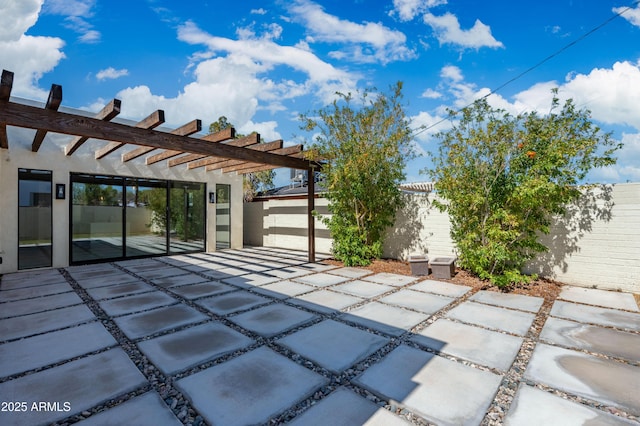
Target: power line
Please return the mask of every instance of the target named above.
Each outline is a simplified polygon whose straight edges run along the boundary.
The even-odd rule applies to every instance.
[[[640,0],[633,1],[633,3],[595,27],[585,33],[537,63],[504,83],[493,89],[487,94],[477,99],[478,100],[487,98],[542,65],[578,43],[607,25],[612,21],[627,12],[640,3]],[[421,129],[412,135],[416,136],[448,120],[448,116],[434,123]],[[473,105],[475,101],[461,108],[460,108],[455,111],[457,113]]]

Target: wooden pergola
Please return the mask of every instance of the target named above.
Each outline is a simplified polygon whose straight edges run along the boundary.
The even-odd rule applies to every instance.
[[[204,167],[206,171],[220,170],[224,173],[244,174],[285,167],[309,171],[309,177],[314,176],[314,171],[321,169],[321,163],[307,159],[302,144],[284,148],[282,140],[260,144],[260,135],[256,133],[236,139],[234,129],[230,128],[198,138],[189,137],[202,130],[201,120],[194,120],[169,132],[153,130],[165,121],[164,111],[157,110],[133,126],[110,121],[120,113],[121,101],[115,98],[92,118],[58,111],[62,101],[62,86],[52,84],[45,107],[41,108],[15,102],[10,100],[14,74],[3,69],[0,84],[0,149],[9,149],[7,126],[35,129],[36,133],[31,146],[32,152],[38,152],[48,132],[70,135],[76,137],[64,147],[65,155],[72,156],[89,138],[106,141],[105,145],[95,151],[95,159],[103,159],[125,145],[137,145],[135,149],[121,155],[121,162],[127,162],[146,154],[153,154],[146,157],[145,163],[149,165],[165,161],[168,167],[175,167],[184,163],[189,170]],[[314,206],[314,181],[311,177],[308,181],[308,250],[309,262],[315,262],[315,231],[313,214]]]

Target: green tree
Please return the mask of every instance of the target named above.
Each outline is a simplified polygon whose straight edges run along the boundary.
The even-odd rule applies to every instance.
[[[432,155],[434,167],[428,171],[442,200],[436,203],[440,210],[448,212],[451,222],[451,236],[457,247],[461,266],[499,286],[530,281],[531,277],[522,274],[523,265],[540,253],[548,250],[538,239],[540,233],[548,234],[553,215],[564,215],[567,203],[577,199],[581,194],[579,186],[591,169],[615,164],[614,152],[620,148],[619,144],[593,124],[588,110],[578,109],[570,99],[561,108],[555,89],[550,113],[546,115],[530,112],[513,116],[500,109],[492,109],[484,98],[459,112],[450,112],[451,119],[458,119],[450,130],[440,133],[436,136],[440,143],[438,155]]]
[[[390,95],[369,90],[359,93],[357,99],[350,94],[337,93],[338,97],[331,105],[312,114],[301,116],[304,131],[319,131],[314,148],[326,162],[322,170],[322,177],[326,186],[331,216],[322,219],[329,229],[333,240],[332,250],[335,257],[348,265],[367,265],[372,259],[381,257],[385,229],[393,225],[396,212],[403,204],[402,194],[398,186],[405,177],[404,171],[405,161],[413,156],[412,135],[402,102],[402,83],[398,82],[391,90]]]
[[[267,170],[265,171],[243,174],[243,197],[245,202],[251,201],[259,191],[265,191],[274,187],[275,170]],[[220,116],[217,121],[210,124],[209,128],[209,132],[212,133],[218,132],[233,126],[225,116]],[[237,137],[241,137],[245,135],[237,135]],[[260,144],[264,141],[260,140]]]

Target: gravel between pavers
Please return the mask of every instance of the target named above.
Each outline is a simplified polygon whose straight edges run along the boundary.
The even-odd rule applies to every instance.
[[[554,300],[545,298],[545,302],[537,314],[512,365],[506,373],[495,370],[424,347],[410,340],[413,335],[446,315],[449,311],[467,300],[481,289],[476,287],[397,338],[340,318],[340,315],[363,304],[359,303],[343,311],[324,314],[291,303],[267,296],[274,303],[280,303],[314,313],[317,318],[300,326],[266,339],[237,325],[224,316],[219,316],[184,298],[116,264],[111,264],[129,274],[208,316],[210,321],[217,321],[255,340],[254,344],[195,367],[167,377],[161,372],[140,352],[135,343],[139,341],[171,333],[175,331],[193,327],[208,322],[202,321],[135,340],[129,339],[86,291],[80,287],[66,270],[59,269],[78,294],[116,340],[147,379],[149,384],[127,394],[57,423],[61,426],[73,424],[94,414],[152,390],[157,392],[180,421],[185,425],[203,425],[205,421],[194,409],[186,398],[173,385],[176,380],[227,361],[264,345],[280,354],[328,379],[328,384],[319,389],[315,394],[269,420],[269,424],[280,424],[293,419],[340,387],[345,387],[379,406],[416,425],[430,425],[431,423],[400,404],[391,403],[350,382],[371,366],[377,363],[393,350],[402,344],[423,350],[469,366],[503,375],[501,384],[481,424],[486,425],[501,425],[509,409],[519,385],[523,382],[572,401],[589,406],[635,421],[640,420],[621,410],[550,388],[544,385],[523,379],[523,375],[532,355]],[[340,374],[333,373],[305,358],[275,343],[278,339],[314,325],[326,319],[331,319],[374,334],[386,337],[389,342],[365,359]],[[422,278],[417,278],[413,282],[395,288],[368,301],[377,300],[410,286]],[[231,314],[231,316],[264,307],[260,306]],[[635,365],[626,361],[597,354],[591,354],[604,358],[609,358]],[[12,378],[33,373],[39,369],[11,377]],[[247,290],[257,295],[266,296],[262,293]]]

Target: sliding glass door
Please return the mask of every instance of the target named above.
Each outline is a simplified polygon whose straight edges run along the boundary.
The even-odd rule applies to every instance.
[[[205,185],[201,183],[188,183],[149,179],[79,174],[71,174],[72,207],[71,222],[71,263],[77,263],[179,253],[203,251],[205,247]]]
[[[52,171],[19,169],[18,190],[19,203],[18,212],[18,269],[26,269],[44,267],[50,267],[52,263],[52,211],[51,207],[52,193]]]
[[[177,182],[171,182],[170,191],[170,251],[172,254],[192,251],[201,251],[205,249],[205,203],[205,184]]]
[[[76,181],[72,181],[71,244],[71,256],[72,262],[85,262],[123,257],[124,240],[123,235],[124,214],[123,209],[123,178],[100,176],[93,176],[89,179],[82,176]]]
[[[128,179],[126,181],[126,204],[125,215],[127,224],[126,229],[126,241],[125,256],[130,257],[167,254],[167,246],[166,218],[167,212],[167,182],[159,180],[139,179]]]

